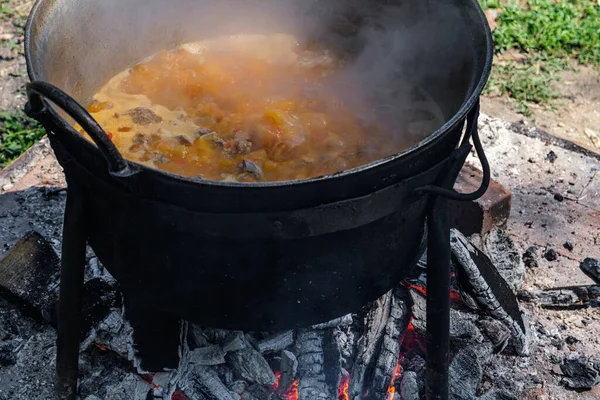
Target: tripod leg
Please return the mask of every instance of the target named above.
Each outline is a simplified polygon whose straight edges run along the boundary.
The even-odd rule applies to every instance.
[[[428,216],[427,293],[427,306],[426,310],[427,328],[426,342],[427,346],[426,395],[427,400],[447,400],[449,395],[448,380],[449,356],[450,291],[450,235],[448,219],[448,199],[438,197],[433,200]]]
[[[60,292],[58,318],[58,329],[56,367],[56,384],[55,388],[58,399],[63,400],[75,400],[77,393],[79,350],[81,336],[82,304],[83,285],[87,236],[85,230],[83,197],[79,191],[69,188],[67,198],[64,221],[60,285]]]

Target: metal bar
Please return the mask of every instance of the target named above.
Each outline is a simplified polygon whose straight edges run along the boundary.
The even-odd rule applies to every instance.
[[[427,329],[426,342],[427,346],[426,393],[426,400],[447,400],[449,395],[448,379],[449,357],[450,294],[450,237],[448,211],[448,200],[442,197],[438,197],[433,199],[427,220],[428,226],[427,280],[427,298],[426,317]]]
[[[80,338],[81,340],[82,302],[84,271],[87,235],[85,231],[83,195],[75,189],[75,185],[69,185],[64,219],[63,234],[58,321],[58,329],[56,367],[56,384],[55,389],[58,400],[75,400],[77,395],[77,384]]]

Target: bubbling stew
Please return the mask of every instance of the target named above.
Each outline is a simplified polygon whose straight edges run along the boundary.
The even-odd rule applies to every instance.
[[[354,96],[351,80],[344,80],[345,61],[330,51],[299,45],[293,36],[279,34],[270,36],[256,35],[228,36],[187,44],[174,49],[161,51],[145,61],[115,76],[95,94],[88,110],[106,131],[125,158],[164,171],[200,179],[245,182],[294,180],[330,174],[351,168],[400,152],[420,139],[413,135],[391,134],[384,120],[370,117],[374,106],[363,96]]]

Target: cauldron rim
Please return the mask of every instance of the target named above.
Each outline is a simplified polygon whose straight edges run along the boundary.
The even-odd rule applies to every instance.
[[[231,188],[244,188],[253,189],[263,187],[299,186],[324,181],[330,181],[343,178],[382,166],[403,158],[424,148],[434,143],[451,131],[456,125],[464,121],[468,113],[477,103],[491,72],[493,56],[493,39],[485,15],[476,0],[470,0],[470,4],[465,4],[464,7],[472,7],[477,15],[483,28],[485,43],[485,55],[483,68],[477,84],[470,90],[470,94],[455,114],[438,129],[413,145],[395,154],[349,169],[330,174],[302,179],[260,182],[238,182],[198,179],[172,173],[155,168],[148,167],[131,160],[125,159],[132,172],[142,170],[178,181],[182,181],[201,186],[207,186]],[[33,22],[42,4],[56,0],[36,0],[28,18],[25,29],[24,51],[26,60],[26,65],[30,81],[36,81],[37,77],[32,64],[31,49],[31,40],[35,26]],[[74,128],[52,108],[56,123],[60,128],[77,134]],[[82,145],[87,146],[94,151],[100,153],[97,147],[92,143],[84,139],[82,135],[77,135]]]

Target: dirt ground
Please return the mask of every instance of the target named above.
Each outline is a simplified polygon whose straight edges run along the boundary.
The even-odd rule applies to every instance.
[[[1,5],[3,10],[12,10],[12,13],[2,12],[0,16],[0,112],[9,111],[13,111],[23,106],[26,100],[24,90],[24,86],[28,79],[26,71],[25,59],[23,53],[23,44],[24,40],[22,24],[25,18],[19,16],[27,15],[33,4],[33,1],[12,0]]]
[[[515,109],[515,102],[506,96],[499,97],[483,96],[482,101],[482,111],[489,115],[513,122],[524,121],[553,135],[569,140],[595,152],[600,152],[600,71],[591,67],[583,66],[578,66],[578,72],[570,71],[559,72],[560,80],[552,82],[552,86],[565,97],[556,100],[555,111],[535,104],[530,105],[532,115],[527,117],[517,113]]]

